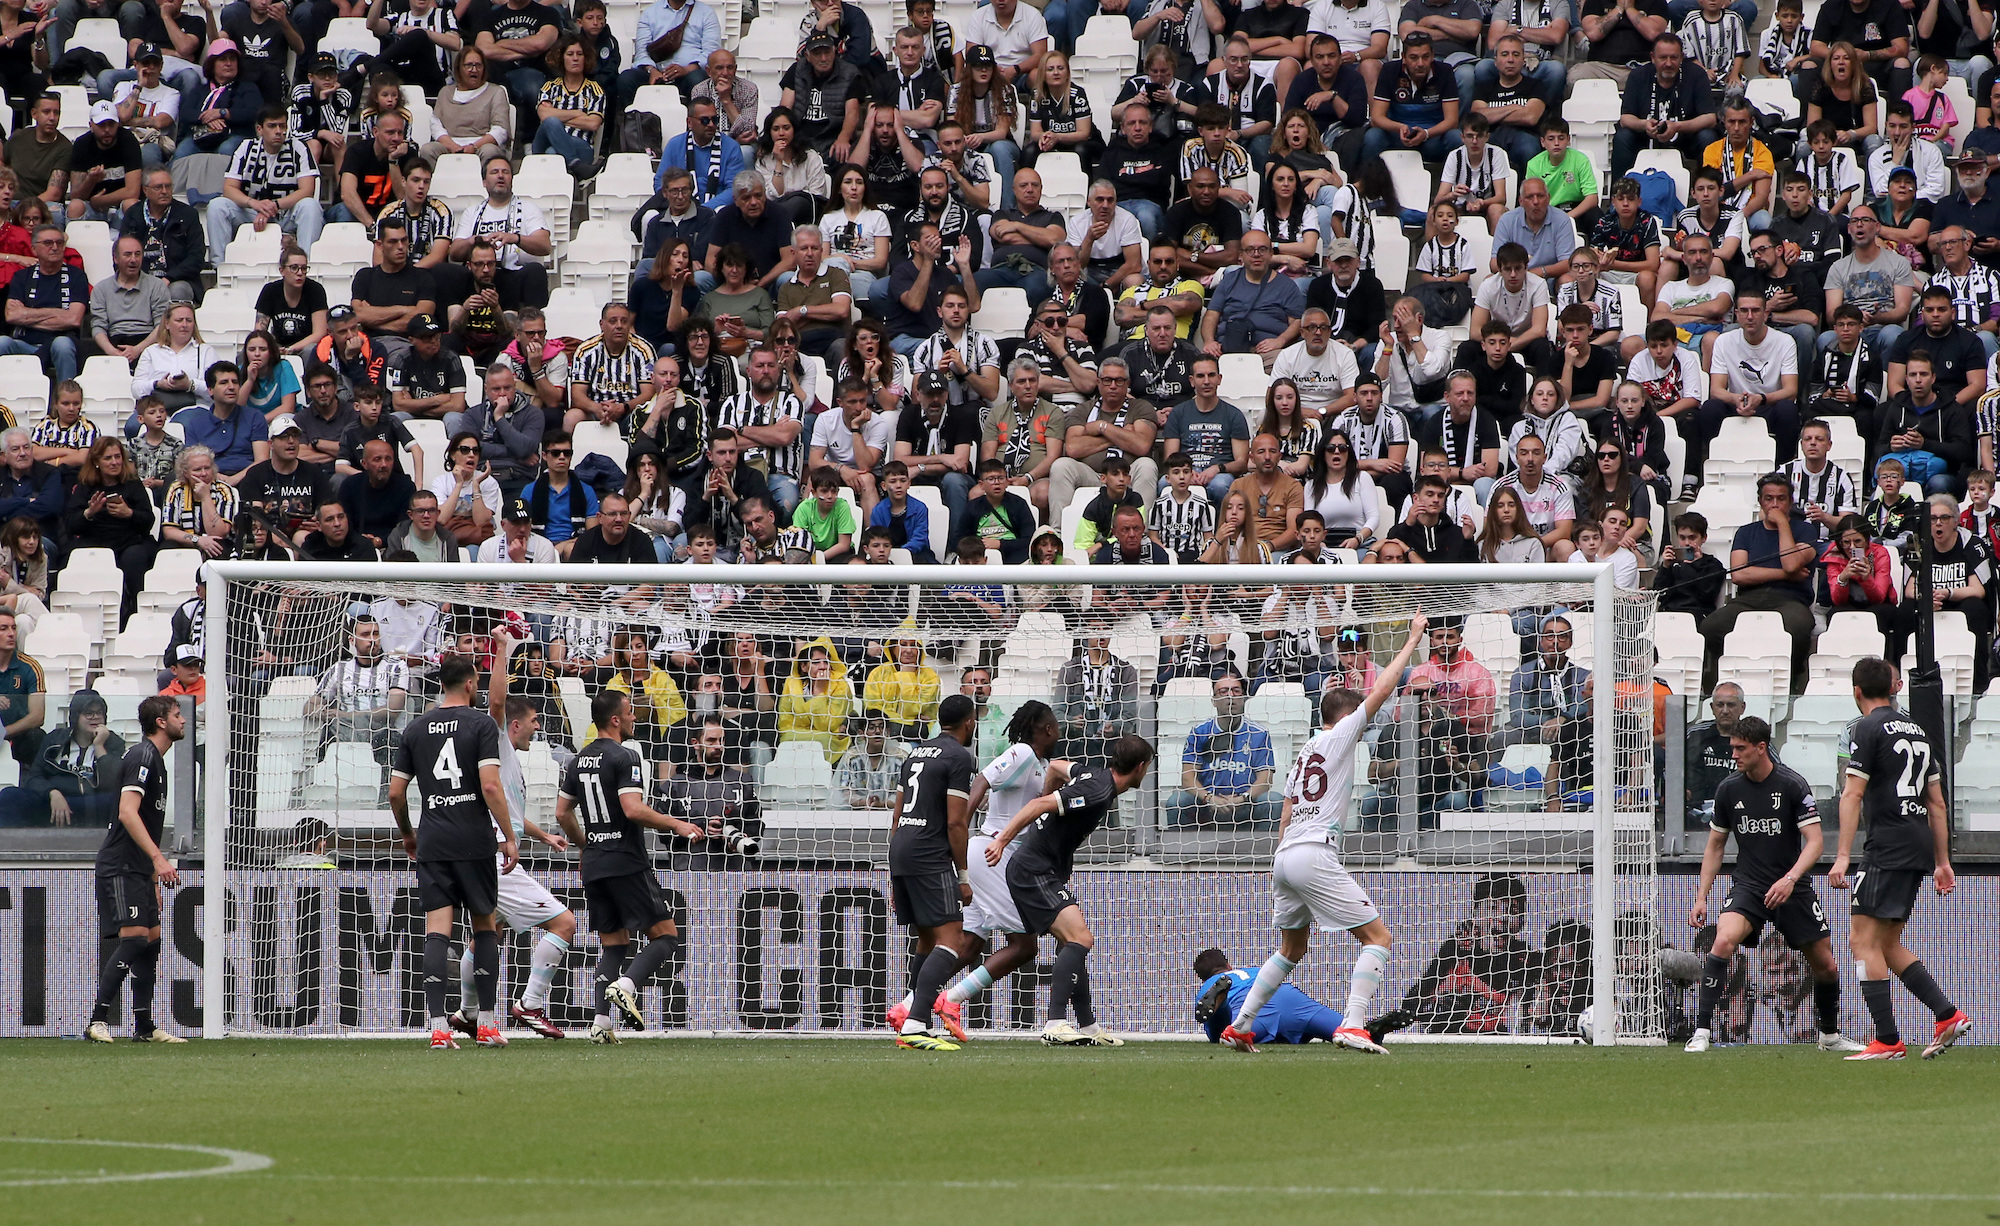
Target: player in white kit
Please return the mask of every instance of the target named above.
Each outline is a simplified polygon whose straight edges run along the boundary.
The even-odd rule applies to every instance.
[[[932,1011],[958,1041],[965,1042],[961,1006],[1034,957],[1035,946],[1019,917],[1005,879],[1006,863],[1015,848],[1008,847],[999,866],[987,865],[983,852],[1023,805],[1068,781],[1068,761],[1049,762],[1046,757],[1061,736],[1053,710],[1040,700],[1029,700],[1016,709],[1006,729],[1009,747],[973,777],[967,811],[976,812],[984,798],[987,810],[978,831],[969,838],[967,857],[973,900],[964,910],[963,925],[969,940],[962,964],[974,968],[937,998]],[[912,1002],[907,997],[888,1012],[891,1026],[898,1029]],[[987,958],[988,933],[1005,933],[1006,945]]]
[[[497,912],[502,923],[521,933],[540,928],[544,931],[532,954],[528,986],[510,1008],[512,1019],[545,1038],[562,1039],[565,1032],[547,1016],[546,1010],[553,974],[569,953],[577,925],[575,914],[524,868],[519,865],[499,877]],[[489,712],[500,725],[500,774],[518,843],[532,838],[559,852],[570,846],[562,833],[544,831],[526,819],[527,803],[525,776],[518,754],[529,747],[540,726],[539,712],[529,701],[508,696],[508,666],[516,641],[504,628],[498,628],[496,657],[489,685]],[[476,1019],[465,1012],[474,1002],[472,950],[469,944],[461,960],[462,1000],[468,1004],[450,1018],[454,1027],[471,1035]]]
[[[1350,689],[1326,689],[1320,702],[1323,729],[1302,748],[1287,780],[1273,869],[1274,924],[1281,932],[1281,948],[1262,965],[1233,1022],[1222,1032],[1221,1043],[1240,1051],[1255,1052],[1252,1036],[1258,1012],[1307,952],[1312,925],[1351,932],[1362,946],[1351,975],[1350,993],[1334,1043],[1357,1050],[1386,1055],[1387,1051],[1360,1024],[1384,976],[1392,938],[1370,898],[1339,862],[1338,847],[1349,808],[1357,746],[1370,721],[1395,692],[1428,624],[1419,614],[1410,621],[1409,638],[1366,695]]]

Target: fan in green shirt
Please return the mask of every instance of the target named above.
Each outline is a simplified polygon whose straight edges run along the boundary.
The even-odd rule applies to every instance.
[[[1599,187],[1596,172],[1586,154],[1570,146],[1568,123],[1560,117],[1551,117],[1543,126],[1541,138],[1544,152],[1530,159],[1523,178],[1541,179],[1549,191],[1551,208],[1562,210],[1581,223],[1585,216],[1598,208]]]
[[[813,497],[801,501],[792,514],[792,527],[809,533],[824,562],[839,564],[853,558],[853,545],[858,529],[853,504],[839,497],[841,482],[836,470],[824,467],[814,471],[808,478]]]

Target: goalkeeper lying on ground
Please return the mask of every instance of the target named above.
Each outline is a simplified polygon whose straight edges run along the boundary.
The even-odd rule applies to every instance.
[[[1303,1044],[1315,1040],[1330,1042],[1343,1021],[1340,1012],[1320,1003],[1288,981],[1279,987],[1256,1017],[1254,1038],[1257,1043]],[[1195,1004],[1195,1016],[1204,1028],[1210,1043],[1219,1042],[1223,1030],[1236,1015],[1254,980],[1254,972],[1236,970],[1222,951],[1211,947],[1200,952],[1194,960],[1193,971],[1203,982]],[[1365,1024],[1372,1040],[1379,1044],[1385,1035],[1410,1025],[1411,1015],[1399,1009]]]

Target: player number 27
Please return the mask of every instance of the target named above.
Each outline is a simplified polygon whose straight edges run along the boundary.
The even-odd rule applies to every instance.
[[[1904,758],[1904,765],[1896,787],[1899,797],[1915,797],[1920,795],[1927,780],[1931,757],[1931,748],[1927,742],[1899,739],[1892,743],[1892,748]]]
[[[1301,795],[1306,802],[1317,802],[1324,798],[1329,788],[1329,780],[1324,767],[1324,756],[1316,753],[1306,759],[1301,770]]]

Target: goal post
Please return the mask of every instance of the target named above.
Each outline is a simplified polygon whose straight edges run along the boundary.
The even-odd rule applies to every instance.
[[[1029,699],[1111,711],[1158,747],[1152,775],[1079,857],[1079,894],[1106,950],[1093,981],[1108,1025],[1130,1033],[1194,1037],[1192,953],[1212,943],[1253,966],[1271,942],[1268,877],[1275,805],[1206,808],[1181,789],[1183,772],[1272,770],[1273,796],[1317,724],[1318,691],[1394,654],[1412,612],[1455,622],[1468,645],[1378,719],[1357,777],[1345,857],[1399,935],[1380,1010],[1406,991],[1431,1013],[1419,1029],[1441,1040],[1660,1043],[1665,1013],[1653,952],[1658,940],[1650,594],[1617,590],[1610,565],[690,566],[216,562],[207,567],[208,720],[204,789],[205,908],[203,1035],[405,1033],[422,922],[381,792],[399,724],[436,700],[425,670],[352,670],[355,616],[375,608],[387,634],[434,622],[433,650],[481,652],[500,621],[591,658],[658,654],[668,681],[618,681],[644,695],[651,805],[667,811],[691,751],[666,720],[669,709],[702,714],[693,678],[750,649],[768,657],[769,709],[743,720],[740,765],[767,823],[761,856],[721,856],[661,845],[654,859],[687,923],[685,960],[647,994],[648,1011],[667,1032],[866,1032],[904,988],[903,941],[886,906],[887,816],[835,782],[878,709],[902,738],[931,734],[936,701],[974,667],[986,667],[992,693],[975,750],[983,767],[1005,715]],[[1589,671],[1592,689],[1554,751],[1507,723],[1512,677],[1553,609],[1575,628],[1568,661]],[[527,756],[531,819],[552,830],[555,772],[588,737],[588,698],[608,675],[557,677],[546,655],[527,685],[543,708],[543,735]],[[1326,941],[1300,985],[1338,1004],[1348,950]],[[993,1031],[1019,1030],[1037,978],[1028,972],[980,1018]],[[302,870],[293,836],[318,821],[331,830],[338,867]],[[535,855],[530,866],[559,896],[580,902],[573,855]],[[1246,677],[1247,710],[1227,718],[1209,688],[1227,665]],[[580,935],[562,974],[570,997],[587,997],[594,940]],[[366,708],[346,690],[401,681],[401,708]],[[513,937],[504,990],[516,991],[527,945]],[[1355,629],[1367,658],[1339,655]],[[1588,779],[1560,774],[1588,757]]]

